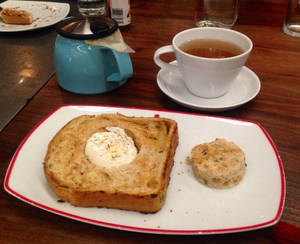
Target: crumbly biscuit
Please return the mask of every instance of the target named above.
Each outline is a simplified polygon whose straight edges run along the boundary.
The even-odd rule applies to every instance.
[[[209,143],[205,143],[195,146],[192,150],[192,158],[187,161],[192,167],[195,177],[202,183],[215,188],[228,188],[238,184],[242,179],[245,173],[245,157],[244,153],[235,143],[226,141],[225,139],[217,139],[214,141]]]
[[[102,114],[97,116],[84,115],[73,119],[58,132],[49,144],[44,164],[44,171],[49,184],[55,193],[59,196],[61,200],[66,201],[76,206],[89,207],[93,206],[124,209],[145,212],[157,212],[164,204],[171,171],[174,161],[174,156],[178,141],[177,123],[173,120],[164,118],[159,118],[129,117],[119,114]],[[131,163],[114,168],[107,168],[96,165],[89,161],[84,150],[87,141],[94,133],[103,132],[110,126],[122,128],[126,131],[126,134],[132,138],[138,150],[137,156]]]

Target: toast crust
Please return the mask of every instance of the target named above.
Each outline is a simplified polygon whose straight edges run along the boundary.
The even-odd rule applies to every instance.
[[[129,117],[119,114],[102,114],[97,116],[93,116],[85,115],[77,117],[72,120],[61,129],[50,142],[48,148],[44,163],[44,170],[48,183],[55,193],[59,196],[61,200],[68,202],[75,206],[88,207],[102,207],[115,208],[150,213],[157,212],[163,205],[165,201],[167,189],[169,183],[171,170],[173,166],[175,153],[178,142],[178,135],[177,124],[174,120],[162,118]],[[87,139],[94,133],[104,131],[107,126],[116,126],[124,129],[128,135],[132,137],[138,150],[137,156],[130,164],[110,169],[101,166],[97,166],[90,162],[84,153],[84,147]]]

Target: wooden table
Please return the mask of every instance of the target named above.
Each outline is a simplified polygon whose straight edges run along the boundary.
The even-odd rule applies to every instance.
[[[122,32],[127,43],[137,51],[131,55],[134,69],[134,75],[123,87],[110,93],[97,95],[87,96],[73,94],[59,88],[55,75],[0,134],[0,179],[4,180],[5,174],[13,154],[28,132],[43,118],[58,107],[64,104],[86,104],[128,106],[191,112],[251,120],[259,122],[268,132],[276,145],[283,163],[287,184],[285,206],[280,224],[284,221],[300,228],[300,190],[299,186],[300,172],[299,160],[300,154],[300,38],[294,38],[284,34],[281,30],[287,5],[285,0],[241,0],[239,19],[233,29],[237,30],[249,36],[255,45],[247,64],[259,77],[262,85],[260,93],[254,100],[239,108],[230,111],[215,113],[194,111],[176,104],[161,92],[156,83],[156,75],[159,69],[153,62],[154,51],[161,46],[170,44],[172,37],[178,32],[188,28],[194,27],[193,15],[194,5],[192,0],[132,0],[132,25]],[[33,207],[9,195],[1,188],[0,193],[0,243],[143,243],[196,243],[200,242],[209,243],[272,243],[276,235],[276,226],[248,232],[222,235],[194,236],[177,236],[144,234],[110,229],[74,221]],[[172,60],[172,56],[166,56],[165,60]]]

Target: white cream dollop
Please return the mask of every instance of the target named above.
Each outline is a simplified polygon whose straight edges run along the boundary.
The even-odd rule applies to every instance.
[[[137,149],[132,138],[128,136],[122,128],[118,127],[106,127],[107,132],[98,132],[93,134],[87,141],[85,149],[85,153],[89,160],[96,165],[110,168],[113,167],[118,167],[122,165],[131,163],[137,154]]]

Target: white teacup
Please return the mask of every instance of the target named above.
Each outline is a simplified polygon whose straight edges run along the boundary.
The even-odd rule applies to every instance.
[[[188,29],[177,34],[172,41],[172,45],[164,46],[155,51],[154,58],[155,63],[163,69],[167,70],[170,72],[179,72],[181,75],[186,87],[194,95],[206,98],[214,98],[222,96],[228,91],[244,65],[253,47],[252,41],[245,35],[239,32],[228,29],[209,27],[196,28]],[[178,48],[184,43],[195,39],[210,39],[223,41],[232,43],[240,47],[244,51],[240,54],[232,57],[222,58],[208,58],[191,55]],[[164,53],[169,53],[174,52],[176,56],[177,64],[172,64],[162,61],[159,56]]]

